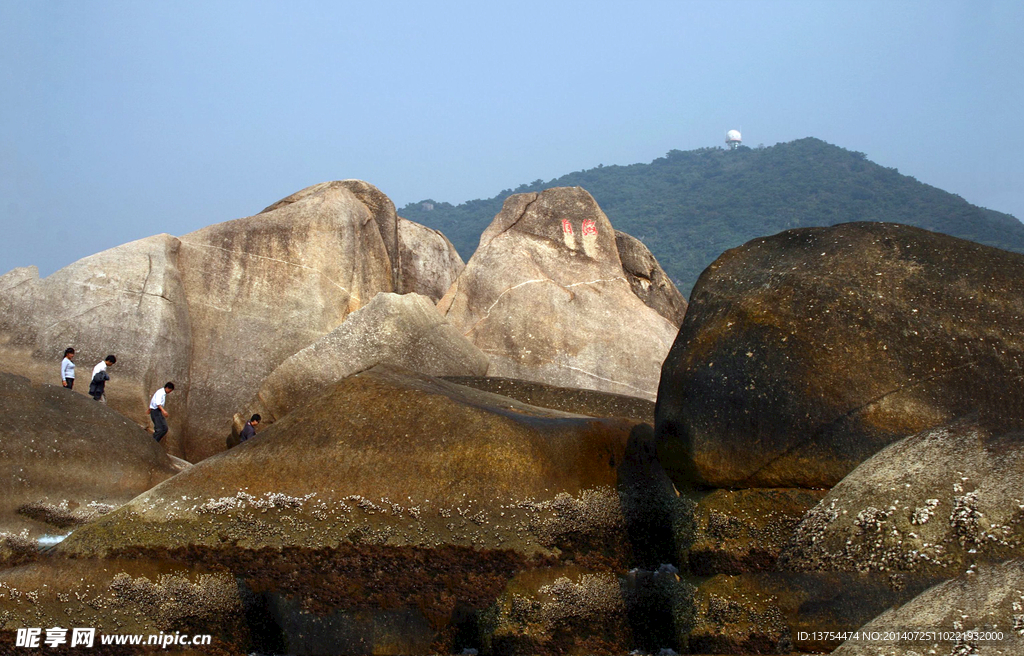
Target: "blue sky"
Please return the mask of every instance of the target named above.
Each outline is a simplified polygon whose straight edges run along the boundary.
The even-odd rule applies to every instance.
[[[359,178],[379,186],[398,206],[428,198],[456,203],[592,166],[650,161],[670,150],[722,145],[726,129],[740,128],[748,145],[768,145],[813,135],[977,203],[1024,219],[1024,139],[1016,122],[1024,105],[1024,3],[1014,2],[502,2],[44,2],[0,0],[0,272],[35,263],[44,275],[91,253],[163,231],[177,235],[217,222],[252,214],[294,191],[325,180]]]

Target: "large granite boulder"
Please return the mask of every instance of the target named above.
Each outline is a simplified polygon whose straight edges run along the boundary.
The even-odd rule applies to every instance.
[[[677,330],[671,322],[647,306],[633,293],[620,260],[613,228],[592,197],[581,188],[559,188],[508,197],[500,213],[481,236],[480,245],[462,273],[438,305],[452,323],[492,359],[489,375],[537,381],[558,386],[583,388],[654,399],[661,365]]]
[[[995,565],[989,565],[927,590],[907,603],[887,611],[858,629],[855,638],[849,640],[832,652],[836,656],[922,656],[929,654],[956,656],[1014,656],[1024,653],[1024,562],[1017,560]]]
[[[379,293],[366,305],[352,314],[340,326],[286,360],[264,379],[254,406],[266,421],[274,421],[317,396],[338,380],[380,364],[392,365],[433,376],[459,375],[482,376],[488,371],[488,357],[452,327],[437,310],[429,298],[415,293],[403,294]]]
[[[983,562],[1001,562],[1024,554],[1024,492],[1019,484],[1024,477],[1024,432],[994,434],[969,419],[922,432],[888,446],[845,477],[806,515],[782,556],[786,567],[806,571],[840,570],[889,572],[903,578],[928,575],[950,578]]]
[[[310,643],[315,637],[342,653],[444,653],[479,644],[498,599],[518,572],[571,564],[617,577],[636,565],[654,567],[672,557],[672,514],[679,500],[654,458],[651,427],[623,418],[592,418],[529,406],[504,397],[385,367],[376,367],[333,384],[323,395],[295,410],[237,448],[207,459],[116,511],[77,530],[54,551],[64,557],[167,558],[231,571],[282,629],[288,652],[316,653]],[[614,654],[630,647],[625,641],[614,644]]]
[[[177,473],[179,469],[149,435],[122,415],[87,397],[54,385],[33,386],[26,378],[0,372],[0,533],[6,537],[6,546],[0,544],[0,555],[11,556],[10,550],[46,534],[64,534],[74,527],[101,516]]]
[[[188,386],[191,349],[189,315],[178,265],[179,241],[170,235],[156,235],[89,256],[39,280],[36,267],[14,270],[0,277],[0,370],[24,375],[37,382],[60,383],[59,366],[65,347],[76,348],[76,392],[87,393],[93,366],[110,354],[117,354],[117,364],[110,369],[106,393],[109,405],[141,425],[149,425],[148,405],[151,395],[169,379]],[[171,412],[169,446],[172,452],[183,453],[180,443],[183,413]]]
[[[660,459],[676,480],[723,487],[831,487],[867,458],[895,440],[975,411],[993,429],[1011,429],[1024,419],[1024,333],[1019,328],[1024,311],[1024,256],[897,224],[853,223],[828,228],[795,230],[753,241],[725,253],[700,276],[681,329],[663,368],[656,415]]]
[[[626,233],[616,230],[615,235],[616,245],[623,268],[634,294],[646,304],[678,327],[682,324],[685,315],[687,304],[685,299],[649,250],[640,240]]]
[[[398,217],[398,231],[401,263],[401,293],[415,293],[427,296],[436,304],[466,266],[452,244],[441,232],[403,218]]]
[[[179,262],[191,320],[192,357],[187,402],[189,460],[199,460],[224,449],[224,436],[230,433],[233,415],[247,404],[265,377],[286,359],[340,325],[347,315],[371,300],[378,292],[391,292],[397,287],[388,246],[397,252],[397,218],[389,200],[369,185],[356,180],[319,184],[280,201],[258,215],[214,225],[183,236]]]
[[[265,377],[290,356],[336,328],[348,314],[382,292],[422,290],[438,299],[461,265],[441,234],[405,221],[401,227],[392,202],[372,185],[354,180],[318,184],[283,199],[257,215],[210,226],[181,238],[159,235],[120,246],[79,261],[41,280],[35,268],[16,269],[0,277],[0,370],[23,374],[38,382],[57,382],[61,355],[69,345],[78,351],[78,391],[87,392],[90,369],[110,352],[119,357],[106,391],[111,406],[142,425],[149,426],[148,400],[168,380],[176,382],[176,391],[168,400],[170,432],[163,445],[169,453],[195,461],[222,450],[234,416],[252,398]]]

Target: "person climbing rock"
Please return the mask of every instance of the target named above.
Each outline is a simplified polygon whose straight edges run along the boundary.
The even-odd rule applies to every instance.
[[[95,400],[105,404],[106,403],[105,390],[105,383],[110,380],[107,370],[109,366],[113,366],[116,362],[116,356],[111,354],[101,361],[93,368],[89,391],[90,396]]]
[[[255,429],[261,421],[261,415],[257,414],[253,414],[243,428],[239,436],[240,442],[244,442],[255,436]]]
[[[158,443],[168,431],[168,426],[165,419],[169,416],[164,406],[166,402],[166,396],[173,391],[175,387],[173,382],[167,382],[163,387],[155,392],[150,402],[149,407],[150,416],[154,425],[154,430],[153,437]]]

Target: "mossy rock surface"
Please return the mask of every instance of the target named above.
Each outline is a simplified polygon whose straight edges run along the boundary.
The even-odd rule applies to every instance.
[[[0,372],[0,556],[16,551],[19,544],[46,534],[64,534],[74,527],[101,516],[179,472],[180,468],[149,435],[126,417],[88,397],[54,385],[32,385],[27,378]]]
[[[1024,476],[1024,432],[994,433],[970,419],[927,430],[891,445],[862,464],[827,494],[804,518],[782,556],[786,567],[807,571],[880,571],[897,577],[934,576],[951,579],[981,563],[1001,562],[1024,555],[1024,492],[1019,485]]]
[[[970,574],[965,574],[929,589],[903,605],[886,611],[859,629],[857,638],[846,642],[833,652],[836,656],[921,656],[927,654],[987,656],[1015,656],[1024,653],[1024,562],[1016,560],[1003,563],[983,565]]]
[[[509,397],[526,404],[594,417],[624,417],[654,425],[654,402],[641,398],[587,389],[554,386],[532,381],[508,378],[477,376],[443,376],[445,380],[461,385]]]
[[[102,635],[151,635],[183,633],[187,635],[210,634],[212,643],[201,650],[214,655],[243,653],[252,643],[246,620],[245,601],[234,577],[223,571],[166,560],[134,559],[78,560],[48,559],[0,572],[0,645],[13,645],[17,628],[69,628],[64,653],[136,654],[141,653],[199,653],[195,651],[148,646],[124,647],[103,647]],[[94,647],[70,649],[71,627],[95,627]],[[44,650],[54,653],[63,652],[43,646]]]
[[[806,512],[815,506],[827,492],[823,490],[772,488],[756,488],[743,490],[717,490],[692,493],[688,496],[692,504],[692,522],[689,526],[690,534],[677,540],[684,550],[679,562],[685,562],[689,573],[701,576],[775,570],[784,547],[792,541],[794,531]]]
[[[655,414],[660,459],[678,485],[695,482],[712,487],[832,487],[863,461],[898,439],[975,412],[993,430],[1014,430],[1024,421],[1024,331],[1024,256],[908,226],[882,223],[851,223],[829,227],[792,230],[753,241],[724,253],[702,274],[692,294],[683,324],[663,367]]]
[[[278,641],[283,653],[322,653],[317,644],[341,645],[343,653],[443,653],[481,645],[484,616],[515,577],[540,568],[575,567],[616,579],[635,566],[654,567],[673,558],[673,518],[682,503],[656,460],[651,426],[626,418],[593,418],[523,404],[509,398],[388,367],[378,367],[343,380],[237,448],[208,459],[107,516],[79,529],[54,550],[59,557],[154,560],[193,564],[234,576],[259,621],[248,622],[251,634]],[[608,640],[602,653],[616,653]]]

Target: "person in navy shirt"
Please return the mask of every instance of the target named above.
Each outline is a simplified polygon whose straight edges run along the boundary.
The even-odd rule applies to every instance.
[[[244,442],[255,436],[255,429],[261,421],[261,415],[255,413],[248,422],[244,426],[240,434],[240,442]]]

